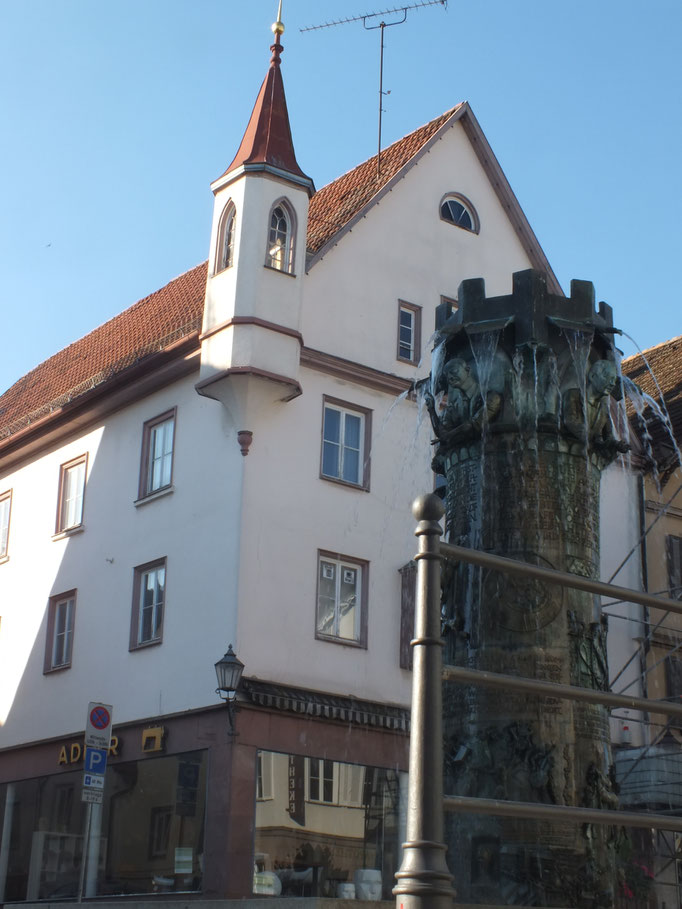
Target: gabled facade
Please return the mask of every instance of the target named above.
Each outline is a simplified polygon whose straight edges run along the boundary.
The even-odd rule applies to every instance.
[[[414,552],[411,500],[432,486],[429,433],[412,394],[439,304],[455,304],[460,281],[484,275],[489,294],[508,292],[513,271],[543,269],[554,292],[559,285],[468,104],[459,106],[382,151],[381,177],[372,158],[317,192],[295,159],[279,66],[281,34],[276,29],[272,60],[239,153],[213,187],[215,203],[209,259],[37,367],[0,397],[0,813],[0,898],[10,902],[76,895],[83,850],[85,816],[81,796],[84,718],[89,700],[114,705],[114,737],[103,804],[92,808],[84,896],[173,890],[215,897],[261,894],[336,895],[364,868],[381,873],[371,884],[389,895],[397,865],[404,802],[410,674],[400,656],[410,635],[408,602],[399,574]],[[214,695],[213,664],[231,642],[245,667],[236,716],[237,737],[230,737],[225,709]]]

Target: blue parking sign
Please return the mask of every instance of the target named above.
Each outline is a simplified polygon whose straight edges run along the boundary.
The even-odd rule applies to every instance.
[[[105,774],[107,762],[107,750],[87,746],[85,750],[85,764],[84,769],[86,773],[90,773],[102,775]]]

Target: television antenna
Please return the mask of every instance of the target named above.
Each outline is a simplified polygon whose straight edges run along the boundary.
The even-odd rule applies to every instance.
[[[404,23],[407,19],[408,11],[441,4],[447,11],[447,0],[418,0],[411,4],[331,21],[301,28],[299,32],[305,32],[357,22],[362,22],[364,30],[380,30],[380,62],[379,85],[378,132],[377,178],[381,177],[382,116],[383,110],[383,97],[391,93],[383,90],[384,48],[384,34],[385,28]],[[385,16],[397,16],[402,14],[402,18],[395,18],[392,22],[381,18],[377,24],[368,24],[368,20],[375,20]]]

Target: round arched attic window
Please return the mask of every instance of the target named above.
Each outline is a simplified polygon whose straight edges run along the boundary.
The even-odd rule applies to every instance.
[[[442,219],[464,229],[479,234],[480,224],[476,211],[470,201],[460,194],[454,193],[450,193],[443,198],[440,204],[440,215]]]

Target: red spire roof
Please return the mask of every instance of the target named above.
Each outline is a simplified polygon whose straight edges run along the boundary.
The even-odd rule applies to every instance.
[[[300,169],[295,156],[282,77],[280,69],[280,56],[283,50],[280,40],[280,34],[278,30],[275,35],[275,43],[270,47],[272,54],[269,68],[258,95],[246,130],[237,154],[222,176],[243,165],[250,165],[249,169],[257,169],[252,165],[270,166],[286,172],[306,182],[312,187],[312,180]]]

